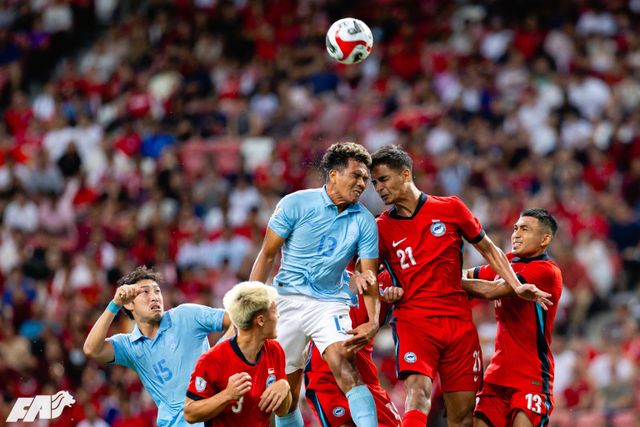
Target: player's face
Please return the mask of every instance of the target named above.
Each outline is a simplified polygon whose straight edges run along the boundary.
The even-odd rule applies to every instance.
[[[403,190],[407,180],[405,171],[399,173],[385,165],[378,165],[372,169],[371,173],[372,179],[372,184],[375,190],[386,205],[394,204],[399,198],[403,194]]]
[[[137,283],[138,286],[141,291],[130,304],[133,306],[132,311],[136,314],[140,321],[149,322],[160,322],[164,313],[163,297],[159,286],[155,281],[149,280],[143,280]]]
[[[538,219],[530,216],[525,216],[519,218],[519,219],[514,226],[514,231],[512,235],[512,253],[521,258],[526,258],[534,256],[543,249],[543,245],[545,242],[545,238],[549,236],[544,233],[542,228],[539,223]]]
[[[262,328],[263,334],[266,338],[271,339],[277,338],[277,331],[276,327],[279,316],[277,308],[277,303],[273,302],[265,317],[265,322]]]
[[[341,171],[333,170],[329,174],[335,191],[340,198],[346,202],[352,204],[358,202],[359,198],[366,188],[369,178],[369,173],[368,169],[364,163],[357,161],[353,159],[349,159],[348,166]]]

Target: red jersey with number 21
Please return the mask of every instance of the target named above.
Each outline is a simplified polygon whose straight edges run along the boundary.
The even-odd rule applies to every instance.
[[[453,317],[463,320],[472,320],[469,300],[461,282],[463,238],[471,243],[478,243],[485,234],[479,222],[461,200],[456,197],[444,197],[428,196],[422,192],[417,208],[412,217],[402,217],[396,214],[395,207],[378,217],[379,245],[380,258],[392,275],[395,285],[403,288],[404,296],[396,305],[395,314],[398,319],[409,319],[417,315],[423,317]]]

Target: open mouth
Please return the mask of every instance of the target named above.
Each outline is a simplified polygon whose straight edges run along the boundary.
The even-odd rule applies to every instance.
[[[515,249],[516,249],[522,246],[522,242],[513,242],[512,246],[514,250]]]
[[[156,304],[155,304],[151,306],[151,310],[157,310],[159,311],[163,308],[160,305]]]

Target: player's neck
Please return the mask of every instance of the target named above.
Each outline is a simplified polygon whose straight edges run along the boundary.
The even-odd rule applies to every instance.
[[[264,344],[265,339],[256,336],[252,333],[248,331],[239,330],[236,338],[238,347],[241,351],[248,362],[255,364],[258,356]]]
[[[411,185],[405,195],[394,203],[396,210],[397,214],[404,217],[410,217],[414,214],[417,207],[419,203],[422,192],[414,185]]]
[[[335,189],[329,182],[326,186],[326,190],[327,194],[331,200],[337,208],[339,214],[343,212],[351,203],[345,200]]]
[[[138,321],[137,324],[140,331],[143,335],[153,340],[158,331],[160,326],[160,322],[150,322]]]

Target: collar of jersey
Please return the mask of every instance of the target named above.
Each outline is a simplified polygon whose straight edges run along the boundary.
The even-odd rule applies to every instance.
[[[325,184],[322,188],[321,195],[325,204],[325,206],[335,206],[335,205],[328,195],[327,191],[326,190],[326,186]],[[360,205],[359,203],[355,203],[350,205],[342,212],[359,212],[360,210]]]
[[[421,197],[420,195],[419,201],[413,214],[409,217],[398,215],[397,210],[395,204],[389,211],[389,217],[393,219],[409,220],[415,218],[426,201],[427,201],[428,197],[424,192],[421,192]]]
[[[169,311],[163,313],[163,317],[160,324],[159,330],[154,339],[158,337],[160,333],[171,327],[172,323],[170,313]],[[139,329],[138,325],[136,324],[133,330],[130,335],[130,341],[133,342],[139,339],[144,338],[150,338],[143,335]]]
[[[544,253],[538,256],[529,258],[522,258],[516,257],[511,260],[511,263],[529,263],[535,261],[545,261],[550,260],[550,258],[547,252]]]
[[[239,358],[246,364],[250,366],[256,366],[257,364],[260,360],[264,351],[264,344],[263,346],[260,350],[257,357],[256,362],[257,363],[251,363],[247,360],[237,344],[237,333],[235,336],[228,340],[231,346],[231,347]]]

